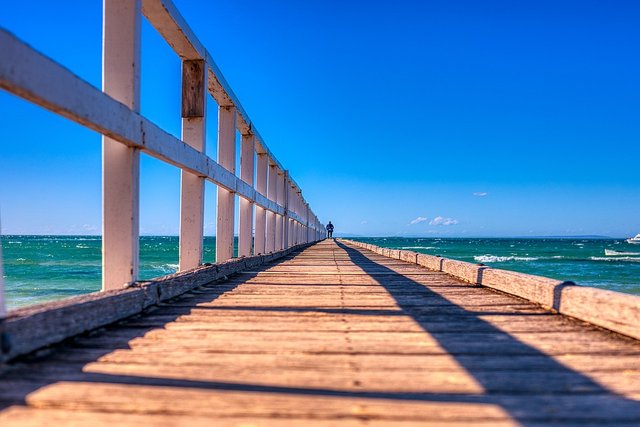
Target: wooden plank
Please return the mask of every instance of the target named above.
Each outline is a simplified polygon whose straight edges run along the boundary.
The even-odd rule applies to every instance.
[[[578,375],[568,370],[550,370],[534,377],[531,371],[502,371],[498,370],[474,371],[473,376],[468,373],[450,356],[447,366],[444,357],[440,355],[441,369],[398,369],[391,371],[384,369],[368,368],[354,382],[354,368],[349,363],[329,369],[318,369],[312,365],[301,367],[283,367],[275,369],[232,363],[226,366],[218,366],[214,369],[203,370],[201,366],[185,366],[167,365],[159,372],[152,354],[148,363],[99,362],[83,364],[82,370],[75,370],[67,364],[49,364],[34,374],[32,369],[15,370],[4,375],[4,381],[46,380],[83,382],[95,379],[98,383],[103,376],[127,376],[141,378],[171,379],[181,381],[231,383],[249,383],[260,386],[286,387],[303,382],[307,388],[352,391],[367,390],[372,393],[378,392],[395,393],[421,393],[424,389],[434,393],[458,393],[462,394],[499,393],[516,393],[581,394],[588,393],[603,395],[613,392],[622,395],[638,395],[640,391],[640,372],[611,372],[593,371],[586,375]]]
[[[359,419],[369,425],[573,425],[637,425],[640,421],[640,370],[635,368],[640,357],[640,343],[552,312],[524,300],[468,284],[443,273],[421,274],[422,268],[379,256],[351,258],[344,248],[327,239],[266,268],[276,274],[260,275],[246,262],[244,272],[222,283],[203,286],[137,317],[70,342],[48,354],[10,367],[0,377],[0,403],[9,409],[0,410],[2,424],[44,419],[45,413],[64,424],[64,413],[79,423],[92,414],[101,414],[97,419],[145,424],[207,419],[244,422],[253,425],[321,424],[346,425]],[[393,269],[393,274],[355,275],[341,273],[358,269],[380,273]],[[292,274],[312,269],[314,274]],[[329,268],[333,274],[315,274]]]
[[[490,268],[484,266],[421,254],[417,254],[416,263],[431,269],[445,272],[459,279],[495,289],[523,298],[558,312],[640,340],[640,328],[636,325],[640,324],[640,296],[596,288],[579,286],[573,283],[510,271]],[[388,250],[359,242],[343,241],[351,245],[391,256]],[[413,262],[409,256],[408,261]]]
[[[500,395],[470,400],[467,395],[452,395],[449,401],[443,401],[427,394],[359,393],[336,390],[319,390],[291,387],[272,387],[238,383],[217,383],[159,380],[140,378],[137,383],[129,384],[124,388],[118,383],[83,382],[60,382],[27,394],[26,401],[29,406],[45,409],[63,408],[72,411],[97,411],[109,413],[178,415],[194,415],[214,417],[265,417],[323,419],[339,419],[351,417],[355,414],[366,419],[446,421],[460,422],[517,420],[521,422],[560,420],[578,422],[582,421],[608,423],[640,421],[637,405],[612,396],[580,394],[567,396],[547,395],[520,396],[516,395]],[[31,386],[15,381],[12,385],[15,395]],[[506,408],[520,408],[517,417],[512,417]]]
[[[18,407],[11,407],[4,416],[0,413],[0,421],[7,426],[31,427],[51,424],[83,427],[89,425],[110,427],[114,425],[136,427],[146,424],[162,427],[210,427],[212,422],[211,417],[190,414],[180,415],[156,414],[128,414],[108,412],[67,411],[56,409],[34,409]],[[350,417],[337,419],[332,418],[324,419],[314,419],[293,417],[287,418],[266,416],[262,418],[232,417],[218,418],[214,421],[216,426],[223,427],[253,426],[258,427],[293,427],[303,425],[307,425],[312,421],[314,426],[323,427],[329,427],[338,425],[348,427],[364,427],[368,426],[387,427],[442,427],[440,422],[400,420],[370,420],[355,414]],[[485,422],[473,422],[472,427],[516,427],[521,424],[508,420],[493,420]],[[446,427],[470,427],[468,422],[460,423],[447,421]],[[556,424],[557,427],[591,427],[596,426],[589,424]],[[533,427],[550,426],[546,424],[527,424]],[[627,427],[636,425],[624,423],[619,427]]]
[[[356,357],[352,354],[323,354],[313,355],[301,353],[264,354],[257,358],[255,353],[220,353],[213,357],[206,357],[206,353],[179,352],[148,352],[141,348],[113,350],[107,353],[103,349],[80,348],[64,348],[50,354],[45,364],[50,362],[70,364],[91,361],[131,364],[155,364],[159,366],[187,366],[208,367],[213,370],[235,367],[244,367],[267,370],[290,369],[310,369],[330,371],[339,367],[349,366],[359,371],[380,370],[390,372],[398,370],[426,373],[433,371],[455,371],[460,369],[459,364],[475,371],[557,372],[568,368],[581,372],[625,372],[639,360],[636,355],[613,354],[608,356],[589,354],[564,354],[554,355],[551,359],[545,355],[505,355],[495,354],[490,357],[483,355],[457,355],[454,360],[451,355],[379,354],[360,354]],[[32,368],[39,369],[39,364],[31,364]]]
[[[212,282],[244,269],[249,265],[255,266],[284,256],[297,248],[291,249],[273,254],[269,257],[259,256],[235,260],[216,265],[204,266],[185,272],[178,273],[147,282],[139,283],[136,287],[88,294],[10,311],[5,323],[5,329],[12,342],[11,350],[0,355],[0,362],[9,360],[71,337],[134,315],[155,304],[175,297],[192,289]]]

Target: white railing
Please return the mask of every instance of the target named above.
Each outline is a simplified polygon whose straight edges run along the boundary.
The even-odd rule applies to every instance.
[[[206,179],[217,185],[217,210],[216,263],[233,257],[235,195],[240,196],[240,209],[238,256],[250,256],[252,247],[255,254],[274,252],[298,244],[324,239],[324,228],[303,197],[299,187],[269,149],[207,51],[198,40],[170,0],[103,0],[103,91],[93,87],[56,62],[38,52],[5,30],[0,29],[0,88],[103,134],[103,244],[102,290],[117,289],[138,279],[139,237],[139,156],[141,151],[180,168],[181,182],[179,270],[193,269],[202,263],[204,184]],[[140,80],[141,20],[143,14],[182,60],[182,136],[179,140],[139,114]],[[206,99],[207,91],[218,104],[218,162],[205,155]],[[236,157],[235,148],[236,129],[241,134],[240,177],[235,172]],[[254,160],[257,156],[257,166],[254,178]],[[253,230],[255,204],[255,235]]]

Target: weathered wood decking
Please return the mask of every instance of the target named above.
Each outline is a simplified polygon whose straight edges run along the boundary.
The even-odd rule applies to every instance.
[[[332,241],[324,241],[271,266],[236,275],[226,282],[203,287],[137,317],[8,366],[0,378],[0,426],[57,425],[225,425],[311,425],[582,426],[597,425],[636,426],[640,424],[640,342],[626,338],[544,310],[524,300],[466,284],[447,275]]]

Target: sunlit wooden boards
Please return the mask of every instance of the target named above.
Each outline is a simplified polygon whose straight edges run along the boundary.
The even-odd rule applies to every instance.
[[[0,379],[1,425],[119,425],[328,426],[589,426],[602,425],[631,426],[640,424],[640,343],[551,312],[524,300],[465,283],[448,275],[332,241],[324,241],[263,268],[252,267],[222,283],[203,286],[139,316],[84,337],[40,357],[9,367]]]

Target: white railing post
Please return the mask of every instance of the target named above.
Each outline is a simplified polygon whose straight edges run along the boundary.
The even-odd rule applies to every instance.
[[[201,264],[203,247],[204,201],[204,178],[181,169],[179,260],[179,270],[183,271],[195,268]],[[201,152],[205,151],[206,107],[206,100],[207,76],[206,65],[203,60],[185,60],[182,64],[182,141]]]
[[[287,196],[286,195],[287,205],[287,212],[293,212],[293,200],[291,196],[291,192],[292,184],[290,180],[286,184],[285,189]],[[289,216],[285,225],[287,232],[286,231],[287,238],[287,246],[289,247],[293,246],[292,243],[292,227],[291,225],[293,221]]]
[[[298,205],[298,215],[302,220],[302,197],[300,189],[298,192],[298,201],[297,199]],[[302,232],[303,224],[302,222],[298,222],[298,242],[296,243],[300,244],[303,243],[302,240]]]
[[[292,183],[289,187],[290,201],[290,208],[295,215],[296,211],[295,188]],[[290,246],[294,246],[296,244],[295,233],[295,226],[296,222],[292,219],[289,226],[290,228],[290,234],[289,238],[290,240]]]
[[[284,230],[283,232],[285,215],[276,215],[276,239],[275,246],[276,250],[282,250],[285,246],[283,242]],[[285,195],[284,194],[285,172],[279,170],[277,178],[277,200],[276,200],[279,205],[284,206]]]
[[[267,225],[266,248],[266,252],[275,252],[276,234],[276,214],[271,211],[267,211]],[[268,187],[268,196],[269,200],[276,201],[277,199],[277,165],[272,163],[269,164]]]
[[[2,245],[0,240],[0,354],[9,352],[11,348],[9,338],[6,332],[4,323],[7,316],[7,309],[4,290],[4,273],[3,268]],[[1,230],[1,224],[0,227],[0,236],[2,235]]]
[[[102,251],[103,255],[102,268],[102,290],[122,288],[124,284],[135,281],[138,275],[139,241],[139,149],[132,148],[103,135],[103,204]],[[103,0],[103,91],[135,112],[139,112],[140,98],[140,54],[141,0]]]
[[[284,217],[283,215],[282,226],[283,237],[282,240],[283,244],[283,248],[285,249],[290,247],[289,240],[289,201],[289,193],[288,189],[290,180],[288,171],[284,171],[284,178],[281,187],[281,192],[283,197]]]
[[[216,262],[222,262],[233,258],[234,240],[234,228],[235,194],[219,186],[217,187],[217,215],[216,238]],[[236,109],[232,106],[219,106],[218,125],[218,163],[224,168],[233,173],[235,172],[235,143],[236,121]]]
[[[266,251],[266,235],[267,211],[262,207],[256,205],[256,210],[254,246],[254,254],[264,254]],[[266,197],[267,195],[268,158],[267,153],[258,153],[257,158],[256,175],[256,191]]]
[[[309,204],[305,202],[305,243],[308,243],[312,241],[312,235],[311,235],[313,230],[311,225],[310,216],[310,211]]]
[[[0,239],[0,323],[3,321],[7,314],[6,303],[4,289],[4,276],[3,265],[2,248],[2,244]],[[0,232],[1,237],[1,231]],[[0,229],[1,230],[1,226]]]
[[[240,209],[238,245],[238,256],[250,256],[251,252],[253,227],[253,213],[254,201],[243,198],[240,198]],[[241,138],[241,156],[240,160],[241,164],[240,171],[241,179],[253,187],[254,180],[255,137],[251,134],[243,134]]]

